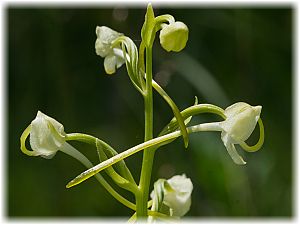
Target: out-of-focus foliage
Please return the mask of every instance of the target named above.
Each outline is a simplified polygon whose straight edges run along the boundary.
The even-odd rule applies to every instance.
[[[263,105],[262,118],[265,124],[266,139],[263,148],[255,154],[242,153],[247,162],[246,166],[236,166],[226,152],[218,133],[191,134],[189,149],[185,151],[181,138],[157,151],[152,181],[184,173],[193,180],[192,208],[186,216],[201,217],[289,217],[293,215],[293,191],[292,96],[293,92],[292,79],[292,20],[294,11],[290,6],[265,8],[251,7],[220,8],[197,5],[186,8],[158,8],[154,6],[156,15],[168,13],[188,25],[189,39],[185,50],[180,53],[168,53],[160,47],[157,39],[154,46],[154,72],[156,81],[163,86],[181,110],[193,104],[195,94],[201,103],[211,103],[224,107],[238,101],[243,101],[253,105]],[[118,150],[122,151],[143,141],[143,101],[128,79],[124,66],[113,76],[106,75],[103,66],[103,60],[95,54],[94,44],[96,39],[95,31],[96,25],[104,25],[127,35],[138,45],[140,41],[140,30],[144,20],[145,8],[112,6],[108,8],[94,7],[87,8],[35,7],[7,6],[7,36],[8,126],[7,171],[7,216],[12,217],[85,217],[128,216],[133,212],[115,201],[93,178],[72,189],[65,189],[65,183],[86,169],[78,163],[60,152],[51,160],[29,157],[21,153],[19,139],[22,132],[40,110],[61,122],[67,132],[80,132],[94,135],[106,141]],[[156,135],[172,117],[172,113],[160,96],[154,95],[154,125]],[[140,176],[141,156],[141,152],[126,160],[136,179]],[[97,159],[96,150],[89,146],[75,144],[79,149],[88,154],[95,163]],[[194,118],[198,122],[215,120],[219,118],[204,115]],[[254,143],[258,136],[256,131],[250,141]]]

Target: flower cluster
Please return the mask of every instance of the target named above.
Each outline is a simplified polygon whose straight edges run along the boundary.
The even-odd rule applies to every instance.
[[[183,138],[186,149],[189,141],[188,134],[193,132],[212,131],[221,132],[221,139],[229,155],[236,164],[242,165],[247,164],[236,150],[235,145],[239,145],[245,150],[250,152],[257,151],[262,146],[264,139],[264,129],[260,117],[262,106],[252,106],[243,102],[235,103],[224,110],[212,104],[198,104],[197,100],[194,105],[180,112],[174,101],[168,95],[153,79],[152,68],[152,48],[156,33],[160,31],[159,37],[162,48],[169,52],[171,51],[178,52],[184,49],[188,40],[189,29],[183,22],[177,21],[169,14],[155,17],[151,4],[149,4],[147,10],[144,23],[141,32],[141,41],[139,49],[130,38],[105,26],[97,26],[95,48],[96,54],[104,59],[104,69],[107,74],[112,74],[125,63],[126,69],[132,83],[143,97],[145,108],[145,142],[139,144],[120,153],[116,151],[109,145],[103,141],[90,135],[77,133],[66,134],[61,123],[39,111],[34,119],[21,136],[21,151],[30,156],[39,156],[50,159],[59,151],[63,152],[81,162],[87,169],[68,183],[66,187],[69,188],[78,184],[91,177],[95,176],[100,183],[113,197],[126,206],[136,211],[133,217],[153,219],[158,218],[178,218],[186,215],[191,206],[191,196],[193,189],[193,183],[185,174],[173,176],[169,179],[160,179],[155,182],[153,190],[150,195],[153,200],[148,202],[149,196],[149,188],[154,155],[158,148],[171,142],[180,136]],[[165,100],[172,110],[174,117],[161,132],[158,137],[153,138],[153,103],[152,88]],[[68,141],[79,141],[89,144],[96,149],[100,162],[95,166],[80,152],[68,143]],[[144,151],[140,180],[136,182],[124,160],[139,151]],[[204,123],[187,127],[193,116],[204,112],[217,114],[225,120],[218,122]],[[132,203],[118,192],[109,183],[100,173],[103,169],[115,186],[131,192],[135,197],[136,202]],[[256,145],[250,147],[245,142],[253,132],[259,123],[260,138]],[[30,145],[32,150],[28,150],[25,144],[28,136],[30,136]]]

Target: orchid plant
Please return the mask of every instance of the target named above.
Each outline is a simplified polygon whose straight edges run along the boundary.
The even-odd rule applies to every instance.
[[[182,136],[185,148],[188,147],[190,133],[209,131],[221,132],[221,140],[234,163],[241,165],[247,164],[236,150],[235,145],[239,145],[248,152],[254,152],[260,149],[264,141],[264,127],[260,117],[262,106],[252,106],[243,102],[238,102],[224,109],[211,104],[198,104],[197,97],[194,105],[180,111],[174,102],[162,88],[152,77],[152,48],[157,32],[160,32],[159,37],[161,46],[167,51],[181,52],[185,47],[188,39],[189,28],[182,22],[176,21],[172,15],[162,15],[155,17],[151,4],[149,3],[141,33],[141,41],[139,49],[130,38],[105,26],[97,26],[96,31],[97,38],[95,45],[96,54],[104,59],[104,68],[107,74],[112,74],[125,63],[130,80],[133,85],[143,97],[145,110],[145,127],[144,142],[124,151],[119,153],[108,144],[99,138],[87,134],[77,133],[66,133],[61,123],[39,111],[35,118],[25,130],[20,138],[22,152],[30,156],[41,156],[50,160],[59,150],[81,162],[87,169],[68,183],[66,187],[70,188],[93,176],[97,179],[102,186],[118,201],[134,211],[129,221],[133,221],[146,219],[150,222],[158,220],[166,220],[177,219],[183,216],[189,211],[191,204],[191,195],[193,188],[192,182],[185,174],[173,176],[169,179],[162,178],[154,183],[153,191],[149,195],[153,160],[156,150]],[[162,97],[173,111],[174,117],[164,128],[156,138],[153,134],[153,99],[152,95],[153,89]],[[139,151],[143,151],[142,167],[139,182],[134,179],[124,160]],[[95,148],[99,157],[99,164],[93,165],[87,157],[71,145],[70,141],[77,141],[86,143]],[[218,115],[221,120],[192,126],[188,126],[193,116],[203,113],[210,113]],[[245,142],[259,123],[260,137],[256,145],[250,146]],[[111,186],[111,181],[121,188],[131,192],[135,198],[135,202],[131,202]],[[25,143],[28,136],[30,136],[30,145],[32,150],[27,149]],[[101,175],[102,171],[107,172],[110,182]]]

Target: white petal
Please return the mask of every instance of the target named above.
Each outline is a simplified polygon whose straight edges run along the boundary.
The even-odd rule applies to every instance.
[[[65,141],[59,136],[64,136],[65,134],[64,130],[63,125],[58,122],[52,118],[46,115],[39,111],[38,112],[36,118],[32,121],[31,125],[30,140],[30,144],[33,151],[37,152],[37,154],[42,156],[46,158],[50,158],[53,157]],[[49,124],[51,124],[57,133],[55,135],[49,126]]]
[[[97,39],[95,43],[95,48],[96,54],[102,57],[104,57],[108,55],[111,51],[110,45],[106,44],[103,43],[103,41],[102,43],[100,39]]]
[[[248,104],[243,102],[237,102],[239,103],[235,103],[230,106],[226,108],[224,113],[226,116],[227,117],[232,117],[236,115],[251,105]]]
[[[186,178],[185,174],[181,175],[177,175],[168,180],[167,181],[170,186],[172,190],[165,189],[164,198],[164,203],[172,209],[173,213],[174,216],[178,216],[180,217],[184,215],[189,211],[191,204],[191,194],[193,189],[193,185],[190,179]]]
[[[96,54],[102,57],[106,57],[107,55],[111,53],[112,49],[111,47],[111,43],[120,36],[123,35],[105,26],[100,26],[102,27],[97,26],[96,28],[96,32],[97,38],[95,45]]]
[[[260,115],[261,111],[261,106],[256,106],[254,107],[246,103],[240,102],[236,103],[229,107],[225,109],[225,114],[227,117],[225,121],[221,122],[221,126],[225,132],[229,134],[233,141],[231,142],[234,144],[247,140],[254,130]]]

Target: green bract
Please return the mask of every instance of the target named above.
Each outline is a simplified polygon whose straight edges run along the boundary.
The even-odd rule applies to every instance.
[[[187,26],[183,23],[178,21],[164,26],[160,32],[159,39],[160,37],[160,43],[163,48],[167,51],[173,51],[178,52],[182,50],[186,45],[188,39],[188,35],[189,31]]]
[[[151,4],[148,4],[147,9],[145,16],[145,21],[142,27],[141,32],[142,41],[144,42],[145,46],[150,47],[152,46],[155,36],[155,19],[153,9]]]

